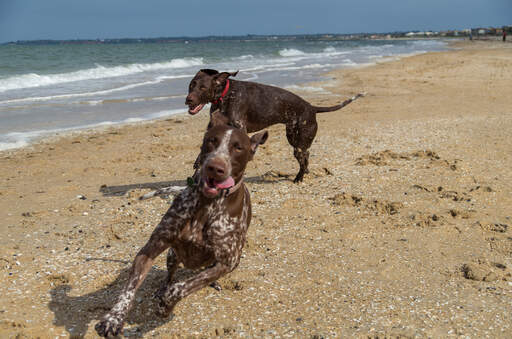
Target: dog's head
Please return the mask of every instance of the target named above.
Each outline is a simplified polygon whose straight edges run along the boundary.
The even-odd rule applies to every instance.
[[[228,125],[225,119],[218,115],[213,114],[212,117],[212,125],[205,134],[201,150],[204,160],[201,166],[201,176],[200,189],[204,196],[208,198],[215,198],[225,189],[231,188],[241,181],[247,164],[252,159],[258,146],[264,143],[268,137],[268,132],[264,131],[256,134],[250,137],[241,129]]]
[[[221,97],[223,91],[226,85],[226,80],[231,76],[236,76],[237,72],[225,72],[219,73],[218,71],[210,69],[200,69],[189,84],[189,91],[185,103],[189,108],[188,112],[193,115],[199,112],[204,106],[206,104],[214,101]]]

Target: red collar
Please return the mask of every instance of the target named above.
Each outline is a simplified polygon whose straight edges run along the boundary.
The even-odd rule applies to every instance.
[[[228,78],[226,81],[226,85],[220,97],[214,101],[212,103],[216,105],[217,104],[220,102],[222,102],[224,97],[225,97],[228,91],[230,86],[230,82]]]

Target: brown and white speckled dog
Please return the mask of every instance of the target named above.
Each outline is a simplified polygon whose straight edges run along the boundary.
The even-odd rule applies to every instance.
[[[189,83],[189,90],[185,104],[189,106],[189,114],[196,114],[208,103],[212,103],[210,114],[219,109],[228,118],[230,122],[239,126],[249,132],[255,132],[275,124],[281,123],[286,125],[286,134],[288,141],[294,148],[294,155],[299,163],[300,169],[293,182],[302,182],[304,174],[308,172],[309,154],[309,149],[316,135],[318,127],[315,114],[322,112],[329,112],[338,110],[365,94],[358,94],[335,106],[325,107],[314,106],[289,91],[277,87],[246,81],[239,81],[228,78],[235,76],[238,72],[233,73],[225,72],[220,73],[216,70],[201,69]]]
[[[100,336],[118,335],[122,330],[124,321],[133,302],[136,291],[144,280],[156,257],[170,247],[167,257],[168,278],[157,293],[158,315],[165,317],[169,316],[177,302],[188,295],[214,282],[222,276],[234,270],[239,263],[246,237],[246,233],[251,220],[251,206],[249,192],[243,182],[243,175],[247,164],[252,158],[258,146],[266,141],[268,134],[265,130],[249,138],[243,130],[227,125],[225,120],[213,118],[211,127],[205,134],[201,150],[205,156],[200,169],[200,183],[185,189],[177,196],[146,244],[135,257],[127,283],[114,306],[95,327]],[[172,283],[172,278],[180,262],[190,269],[207,268],[196,275],[184,281]]]

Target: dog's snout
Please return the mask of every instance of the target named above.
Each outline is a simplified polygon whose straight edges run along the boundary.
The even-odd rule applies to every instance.
[[[188,105],[192,103],[192,97],[191,99],[190,95],[186,97],[186,99],[185,104]]]
[[[223,160],[216,158],[210,160],[206,166],[207,175],[213,177],[217,178],[221,178],[225,176],[227,172],[227,166]]]
[[[222,175],[226,172],[225,171],[223,168],[214,166],[208,166],[207,170],[208,168],[209,173],[218,175]]]

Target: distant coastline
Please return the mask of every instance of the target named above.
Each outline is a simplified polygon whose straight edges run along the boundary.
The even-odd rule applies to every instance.
[[[120,38],[96,39],[48,40],[21,40],[2,43],[0,45],[48,45],[71,44],[109,44],[154,43],[177,43],[200,42],[237,41],[270,41],[274,40],[285,41],[334,41],[353,40],[376,39],[388,39],[411,38],[406,35],[411,32],[395,32],[391,33],[368,33],[346,34],[312,34],[290,35],[254,35],[250,34],[241,36],[215,36],[193,37],[169,37],[147,38]],[[446,35],[431,34],[422,36],[427,38],[446,37],[461,37],[456,35]],[[422,35],[416,35],[415,40]],[[421,33],[417,31],[413,33]]]
[[[465,37],[478,38],[487,38],[495,36],[499,36],[505,31],[512,34],[512,25],[497,27],[487,27],[469,28],[457,30],[429,31],[420,31],[416,30],[408,31],[400,31],[381,33],[320,33],[316,34],[266,35],[250,34],[244,35],[188,37],[189,36],[173,37],[136,38],[77,39],[57,40],[48,39],[40,40],[20,40],[2,43],[0,45],[21,45],[74,44],[119,44],[142,43],[177,43],[200,42],[237,41],[270,41],[274,40],[285,41],[340,41],[344,40],[385,39],[452,38],[461,38]]]

